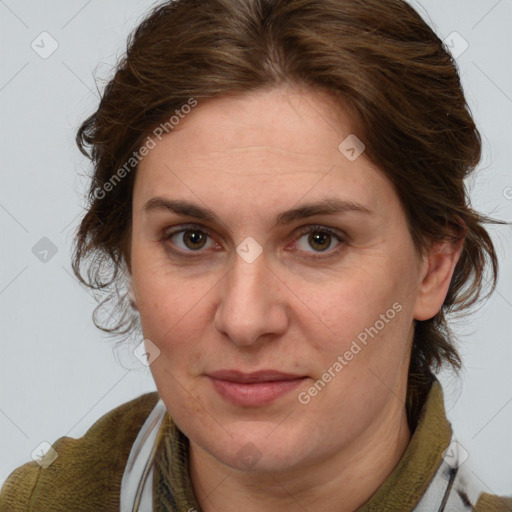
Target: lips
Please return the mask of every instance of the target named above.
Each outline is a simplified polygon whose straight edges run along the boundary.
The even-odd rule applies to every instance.
[[[292,374],[271,370],[264,370],[248,373],[241,372],[237,370],[221,370],[207,374],[211,377],[226,381],[242,383],[268,382],[273,381],[292,380],[305,377],[302,375]]]
[[[241,372],[237,370],[220,370],[206,374],[216,392],[224,399],[238,406],[245,407],[258,407],[267,405],[293,390],[303,382],[307,377],[302,375],[286,373],[274,370],[264,370],[248,373]]]

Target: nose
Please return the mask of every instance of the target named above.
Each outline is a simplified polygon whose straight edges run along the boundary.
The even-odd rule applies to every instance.
[[[220,297],[214,320],[215,328],[234,343],[241,346],[250,346],[256,344],[261,337],[272,338],[281,335],[287,330],[289,320],[287,312],[285,287],[277,275],[269,268],[264,252],[254,261],[249,263],[236,253],[231,269],[222,281],[220,288]]]

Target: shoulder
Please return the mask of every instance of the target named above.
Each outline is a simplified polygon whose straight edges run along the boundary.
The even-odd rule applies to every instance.
[[[502,497],[486,494],[488,493],[483,493],[479,498],[474,508],[474,512],[512,512],[512,497]]]
[[[52,446],[57,453],[57,458],[45,469],[36,462],[29,462],[16,469],[9,475],[0,492],[0,512],[14,512],[30,510],[74,511],[119,510],[119,495],[122,477],[131,447],[142,425],[159,399],[158,392],[151,392],[125,403],[109,412],[96,421],[81,438],[60,437]]]

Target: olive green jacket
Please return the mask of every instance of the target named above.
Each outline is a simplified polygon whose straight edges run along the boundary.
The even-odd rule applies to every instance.
[[[0,512],[78,512],[119,511],[121,482],[128,458],[138,432],[159,400],[158,393],[152,392],[141,396],[116,408],[102,417],[79,439],[61,437],[52,445],[58,456],[46,469],[34,461],[17,468],[9,475],[0,492]],[[452,437],[452,430],[445,413],[442,389],[439,382],[435,382],[420,415],[419,423],[403,456],[388,478],[372,496],[357,512],[409,512],[422,509],[416,507],[443,462],[443,453],[450,444]],[[191,510],[201,511],[193,490],[188,471],[188,440],[178,429],[167,414],[160,431],[152,485],[153,493],[153,507],[155,512],[187,512]],[[475,506],[469,505],[465,510],[476,512],[512,512],[512,499],[481,493]],[[454,488],[452,493],[465,494]]]

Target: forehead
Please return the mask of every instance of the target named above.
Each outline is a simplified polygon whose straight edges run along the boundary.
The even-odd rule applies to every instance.
[[[363,154],[351,161],[340,148],[341,143],[354,135],[350,116],[332,97],[323,91],[298,89],[287,87],[210,99],[199,103],[190,113],[184,116],[169,134],[164,136],[140,163],[137,172],[134,200],[138,208],[150,197],[164,194],[198,200],[208,198],[208,202],[230,203],[240,208],[249,205],[268,209],[269,204],[295,204],[303,198],[309,200],[322,199],[328,191],[330,197],[337,192],[340,198],[357,200],[362,203],[386,203],[386,192],[393,193],[386,178]]]
[[[184,156],[191,156],[199,160],[230,153],[230,157],[238,153],[257,152],[264,149],[277,154],[285,154],[289,153],[309,155],[336,149],[341,141],[352,132],[350,118],[329,93],[316,89],[298,89],[283,86],[279,88],[251,91],[240,95],[225,96],[201,101],[190,113],[184,116],[174,127],[171,134],[174,140],[174,145],[180,146]]]

